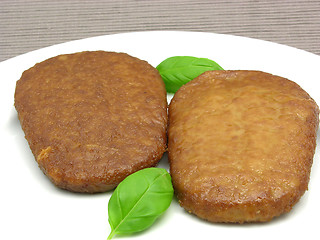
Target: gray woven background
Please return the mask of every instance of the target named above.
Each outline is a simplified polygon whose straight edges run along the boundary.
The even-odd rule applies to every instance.
[[[320,0],[301,1],[293,0],[264,0],[260,1],[250,0],[221,0],[213,1],[205,0],[201,1],[193,0],[132,0],[118,1],[110,0],[106,1],[88,0],[58,0],[45,1],[35,0],[31,1],[23,0],[0,0],[0,61],[34,50],[62,42],[96,36],[123,32],[157,30],[176,30],[199,31],[229,34],[243,36],[272,41],[302,49],[320,55]]]

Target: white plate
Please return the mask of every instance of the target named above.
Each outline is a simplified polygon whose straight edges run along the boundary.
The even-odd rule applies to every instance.
[[[59,54],[88,50],[101,50],[125,52],[144,60],[155,66],[168,57],[179,55],[186,55],[211,58],[217,62],[225,69],[240,69],[261,70],[288,78],[296,82],[301,86],[320,104],[319,84],[320,76],[320,56],[286,46],[259,40],[220,34],[187,32],[155,31],[109,35],[74,41],[45,48],[16,57],[0,63],[0,91],[1,132],[0,143],[2,157],[0,163],[0,175],[1,189],[0,208],[1,224],[0,239],[75,239],[80,240],[84,239],[105,240],[110,232],[107,213],[107,204],[112,192],[92,195],[71,193],[55,188],[38,167],[25,139],[18,120],[16,112],[13,106],[15,83],[20,77],[23,71],[31,67],[36,63]],[[319,161],[319,150],[317,150],[314,158],[309,189],[292,211],[268,223],[239,225],[235,224],[212,224],[194,217],[183,210],[175,198],[166,213],[149,229],[139,234],[118,239],[232,239],[262,239],[304,237],[306,233],[318,228],[318,216],[320,212],[320,189],[316,182],[320,182]],[[159,166],[168,168],[167,158],[163,158]]]

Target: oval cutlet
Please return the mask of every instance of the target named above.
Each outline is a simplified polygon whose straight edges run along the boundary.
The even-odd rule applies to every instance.
[[[93,52],[84,52],[57,56],[37,64],[23,73],[21,79],[16,83],[15,104],[21,124],[32,151],[41,169],[51,180],[58,187],[77,192],[102,192],[112,189],[128,175],[143,168],[155,166],[162,156],[166,149],[167,104],[164,84],[157,70],[146,62],[122,53],[97,51]]]
[[[172,99],[169,107],[168,150],[170,165],[170,170],[176,195],[182,207],[201,218],[214,222],[244,222],[267,221],[291,209],[307,189],[312,162],[316,144],[316,133],[319,121],[319,108],[306,92],[293,82],[283,78],[262,72],[254,71],[211,71],[203,74],[179,89]]]

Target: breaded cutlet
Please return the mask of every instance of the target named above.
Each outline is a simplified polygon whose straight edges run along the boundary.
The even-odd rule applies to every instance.
[[[25,71],[17,82],[15,94],[15,106],[26,138],[39,166],[55,185],[61,188],[76,192],[103,192],[115,188],[125,177],[138,170],[156,165],[166,149],[167,103],[164,84],[157,70],[145,61],[122,53],[98,51],[60,55],[46,60]]]

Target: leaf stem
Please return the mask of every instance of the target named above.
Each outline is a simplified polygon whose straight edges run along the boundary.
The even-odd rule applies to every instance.
[[[114,236],[116,232],[113,230],[112,230],[109,235],[107,239],[108,240],[112,239]]]

